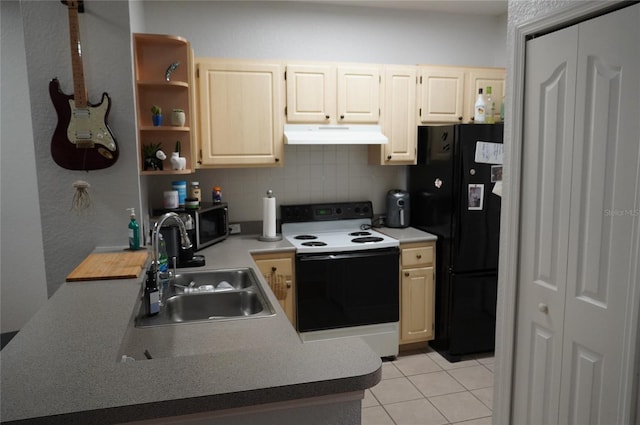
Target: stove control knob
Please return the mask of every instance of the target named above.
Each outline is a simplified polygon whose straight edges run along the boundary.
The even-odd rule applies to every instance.
[[[364,213],[368,213],[369,212],[369,208],[366,206],[365,205],[362,209],[362,210]]]
[[[340,208],[336,208],[335,211],[335,213],[339,215],[342,214],[342,209]]]

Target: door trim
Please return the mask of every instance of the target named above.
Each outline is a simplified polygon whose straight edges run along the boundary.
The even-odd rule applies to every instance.
[[[504,157],[504,181],[501,217],[499,276],[496,319],[496,344],[495,348],[496,364],[494,380],[493,419],[494,424],[510,423],[511,418],[514,363],[515,336],[517,313],[517,280],[519,249],[519,232],[521,172],[524,114],[524,81],[526,41],[533,36],[550,32],[576,23],[633,4],[629,2],[616,1],[612,2],[591,1],[587,2],[576,2],[567,6],[533,18],[515,26],[511,38],[513,49],[508,58],[510,66],[507,71],[507,85],[506,92],[510,94],[505,100]],[[637,338],[636,344],[640,347],[640,327],[637,322],[633,337]],[[636,423],[640,424],[640,399],[636,408],[635,417]],[[629,361],[636,364],[634,376],[638,374],[640,368],[637,358]],[[635,396],[638,397],[637,376],[633,382]]]

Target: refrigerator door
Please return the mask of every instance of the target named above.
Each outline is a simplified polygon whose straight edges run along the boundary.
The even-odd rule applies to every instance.
[[[493,192],[496,178],[501,178],[501,164],[495,164],[494,154],[502,148],[502,125],[469,124],[456,126],[456,145],[454,171],[454,191],[451,244],[451,270],[457,273],[496,269],[498,265],[501,196]]]
[[[409,180],[408,185],[412,201],[411,216],[411,225],[438,235],[440,240],[450,238],[453,213],[454,181],[454,126],[419,126],[418,131],[418,152],[417,165],[409,167]]]
[[[494,351],[495,341],[496,304],[497,296],[497,274],[493,273],[487,274],[452,274],[450,276],[450,309],[449,342],[448,353],[452,356],[482,352]]]

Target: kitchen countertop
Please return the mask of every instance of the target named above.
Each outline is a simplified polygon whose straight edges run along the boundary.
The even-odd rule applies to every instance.
[[[402,243],[411,243],[422,242],[435,241],[437,240],[437,236],[415,228],[411,227],[401,228],[397,228],[381,227],[379,228],[374,228],[374,230],[378,231],[386,235],[399,240],[401,244]]]
[[[337,346],[334,341],[303,343],[253,262],[250,253],[293,252],[293,247],[285,240],[274,242],[261,242],[254,236],[237,235],[199,252],[206,257],[206,266],[180,271],[243,267],[252,267],[276,312],[276,316],[204,323],[184,324],[142,329],[133,327],[143,276],[130,279],[64,283],[59,289],[2,351],[1,422],[63,424],[106,424],[173,416],[363,390],[374,386],[381,378],[381,360],[360,339],[349,339]],[[378,229],[405,242],[434,239],[431,234],[410,229]],[[142,360],[145,348],[154,356],[153,360]],[[123,354],[134,357],[136,361],[120,362]]]

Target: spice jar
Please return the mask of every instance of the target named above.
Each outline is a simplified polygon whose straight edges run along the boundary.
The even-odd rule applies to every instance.
[[[201,201],[201,191],[200,186],[198,181],[194,181],[190,183],[189,199],[190,198],[197,199],[198,203],[202,202]]]
[[[212,195],[213,201],[214,203],[218,203],[222,202],[222,191],[220,186],[214,186],[213,188]]]

